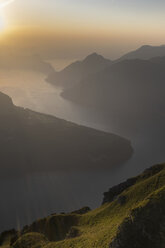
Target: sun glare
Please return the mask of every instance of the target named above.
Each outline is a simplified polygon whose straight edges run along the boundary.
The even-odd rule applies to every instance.
[[[10,4],[11,3],[15,1],[13,0],[0,0],[0,31],[3,31],[6,25],[5,24],[4,16],[2,12],[3,8]]]
[[[0,30],[1,32],[4,28],[4,22],[2,17],[0,15]]]
[[[13,2],[15,0],[8,0],[4,1],[6,0],[1,0],[0,3],[0,8],[2,8]]]

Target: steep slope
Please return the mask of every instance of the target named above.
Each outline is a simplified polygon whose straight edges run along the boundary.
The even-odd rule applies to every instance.
[[[141,47],[134,51],[132,51],[124,55],[120,58],[119,57],[118,61],[130,59],[152,59],[150,58],[161,56],[165,56],[165,45],[159,46],[155,46],[145,45]]]
[[[15,237],[11,242],[13,248],[22,248],[22,241],[25,244],[31,243],[31,246],[25,245],[24,248],[44,247],[45,248],[85,248],[83,247],[92,248],[142,248],[146,247],[159,248],[163,248],[165,244],[165,171],[165,164],[161,164],[152,167],[133,179],[132,183],[128,185],[128,181],[122,184],[122,191],[121,189],[121,185],[117,186],[113,199],[110,199],[99,208],[82,215],[73,213],[69,214],[53,215],[41,220],[34,222],[32,226],[24,228],[19,238]],[[43,235],[38,241],[38,246],[35,238],[36,232],[40,232],[45,236],[45,240],[50,240],[42,244],[41,242],[43,239]],[[114,192],[114,188],[109,190],[110,191],[106,193],[111,195],[112,191]],[[36,227],[35,232],[33,232],[35,227]]]
[[[11,99],[7,96],[1,93],[0,94],[0,148],[0,156],[1,164],[0,171],[4,173],[11,174],[23,173],[35,171],[67,170],[76,169],[93,169],[106,167],[107,169],[118,165],[128,159],[132,154],[132,149],[129,141],[116,135],[106,133],[74,124],[54,117],[34,112],[30,110],[21,108],[14,106]]]
[[[92,74],[98,72],[102,70],[108,66],[112,64],[112,61],[106,59],[100,55],[93,53],[85,58],[83,61],[78,61],[68,66],[63,70],[59,72],[55,72],[49,75],[47,79],[47,81],[53,84],[62,88],[67,88],[74,85],[78,83],[83,79]]]

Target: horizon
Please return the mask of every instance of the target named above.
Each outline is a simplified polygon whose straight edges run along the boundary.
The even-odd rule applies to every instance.
[[[135,0],[133,1],[127,0],[123,2],[120,0],[112,1],[84,0],[86,1],[64,0],[59,1],[53,0],[43,2],[40,0],[35,1],[20,0],[10,1],[0,0],[0,25],[1,29],[0,38],[0,47],[14,53],[30,53],[39,53],[44,59],[73,60],[84,57],[94,51],[110,59],[117,59],[125,53],[147,44],[154,46],[159,46],[165,42],[164,27],[165,23],[163,9],[165,5],[163,1],[146,1],[144,2]]]
[[[165,47],[165,44],[160,45],[158,46],[154,46],[149,44],[145,44],[141,46],[131,50],[129,50],[124,53],[123,53],[119,56],[113,59],[112,58],[108,56],[108,57],[101,54],[96,51],[92,51],[85,55],[77,58],[67,59],[53,59],[47,60],[54,68],[57,71],[61,71],[72,64],[73,63],[77,62],[77,61],[81,62],[87,58],[88,57],[94,54],[99,55],[101,55],[103,58],[108,59],[114,61],[119,59],[123,56],[129,53],[134,52],[144,47],[149,47],[154,48],[161,47]]]

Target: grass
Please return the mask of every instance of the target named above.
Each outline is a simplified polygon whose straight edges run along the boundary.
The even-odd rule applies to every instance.
[[[39,233],[28,233],[24,235],[17,240],[13,246],[13,248],[41,248],[48,242],[47,238],[43,235]]]
[[[126,198],[126,203],[122,206],[118,203],[117,199],[111,203],[104,205],[99,208],[79,217],[78,229],[79,228],[81,233],[82,234],[78,237],[70,239],[65,239],[61,241],[49,243],[44,246],[44,248],[85,248],[83,247],[92,248],[105,248],[109,247],[109,243],[113,240],[116,235],[118,231],[118,227],[131,215],[133,211],[140,208],[144,208],[151,200],[155,200],[160,198],[161,196],[160,192],[165,192],[165,167],[163,164],[162,171],[148,177],[145,177],[143,173],[139,178],[136,184],[124,191],[121,195],[124,195]]]
[[[164,207],[165,191],[165,165],[157,165],[150,170],[140,175],[134,185],[128,188],[119,195],[125,197],[125,203],[121,204],[117,197],[112,203],[107,203],[98,208],[83,215],[73,214],[53,215],[39,221],[32,225],[36,227],[35,232],[39,231],[44,234],[34,233],[27,233],[21,236],[18,241],[14,244],[13,248],[85,248],[108,248],[110,243],[119,235],[119,227],[130,229],[130,234],[134,227],[139,231],[138,226],[139,222],[141,226],[145,226],[150,221],[156,225],[158,224],[156,221],[161,218],[160,213],[156,211],[155,207],[164,211],[163,205]],[[73,238],[66,238],[69,229],[74,226],[78,229],[78,235]],[[42,229],[40,223],[46,223]],[[129,237],[129,232],[125,236]],[[50,241],[54,238],[54,242]],[[30,230],[34,231],[34,228]],[[134,223],[134,226],[131,224]],[[49,241],[48,243],[47,237]]]

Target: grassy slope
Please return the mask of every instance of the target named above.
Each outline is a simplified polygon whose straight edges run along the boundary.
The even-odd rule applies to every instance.
[[[44,235],[37,233],[28,233],[22,236],[22,237],[18,239],[16,243],[13,247],[28,248],[32,248],[30,247],[36,248],[40,248],[44,246],[47,242],[48,241]]]
[[[75,227],[80,231],[78,237],[68,239],[64,239],[60,241],[52,242],[45,243],[42,247],[47,248],[85,248],[83,247],[92,248],[105,248],[109,247],[110,242],[115,238],[118,233],[118,229],[120,225],[124,223],[131,215],[133,219],[133,213],[140,212],[141,217],[145,212],[145,216],[147,216],[148,206],[152,203],[161,202],[165,194],[165,165],[158,165],[158,169],[160,166],[160,171],[153,172],[152,170],[146,173],[141,174],[138,178],[137,182],[132,186],[123,192],[121,195],[125,196],[126,202],[123,204],[120,203],[117,198],[113,202],[105,204],[99,208],[95,210],[91,211],[84,215],[77,215],[78,222]],[[13,248],[22,248],[16,243]],[[50,217],[55,219],[55,216]],[[69,215],[72,216],[76,217],[74,215]]]

